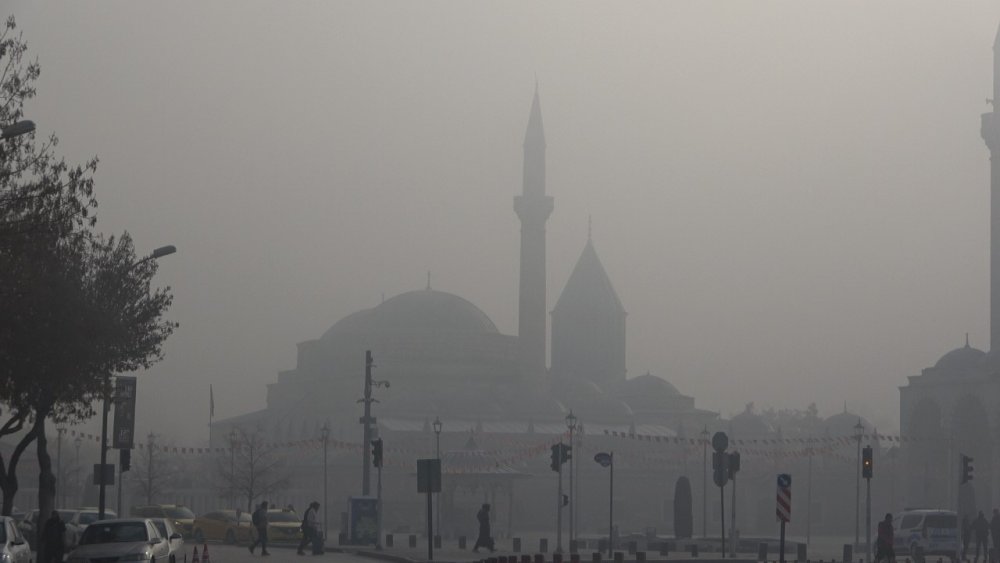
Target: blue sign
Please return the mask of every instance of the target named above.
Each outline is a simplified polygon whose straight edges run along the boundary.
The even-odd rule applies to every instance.
[[[377,515],[378,509],[376,497],[349,497],[349,512],[348,516],[350,544],[355,545],[375,545],[377,538]]]
[[[790,488],[791,484],[791,476],[788,474],[779,474],[777,477],[777,486],[780,488]]]

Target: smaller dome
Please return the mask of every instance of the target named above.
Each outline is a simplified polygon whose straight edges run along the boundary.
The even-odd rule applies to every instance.
[[[986,356],[985,352],[970,346],[967,344],[963,347],[957,348],[947,353],[938,360],[934,367],[937,370],[954,373],[967,371],[979,366]]]
[[[775,431],[768,422],[760,415],[754,412],[754,405],[752,402],[747,404],[744,411],[737,415],[732,417],[730,421],[730,428],[733,434],[741,438],[748,437],[757,437],[769,435]]]
[[[844,436],[849,436],[857,433],[856,426],[860,420],[866,432],[872,431],[873,427],[868,421],[858,415],[848,412],[846,408],[843,412],[828,417],[823,424],[831,435]]]

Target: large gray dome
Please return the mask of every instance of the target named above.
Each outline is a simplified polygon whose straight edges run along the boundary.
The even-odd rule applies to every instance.
[[[967,344],[963,347],[955,349],[942,356],[935,365],[935,369],[943,372],[954,373],[965,372],[975,368],[980,365],[986,355],[985,352],[972,347]]]
[[[324,334],[323,339],[329,339],[339,334],[351,333],[436,332],[453,332],[497,334],[498,330],[495,325],[485,313],[473,304],[465,299],[453,294],[429,289],[404,293],[391,298],[376,307],[356,312],[343,318]]]

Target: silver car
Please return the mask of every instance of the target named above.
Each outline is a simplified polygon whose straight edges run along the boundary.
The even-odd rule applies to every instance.
[[[169,555],[169,542],[161,536],[150,519],[120,519],[98,521],[90,524],[80,538],[79,544],[66,559],[67,563],[90,563],[95,560],[127,562],[141,562],[152,563],[156,561],[167,562]]]
[[[182,534],[175,528],[172,519],[164,518],[150,518],[162,538],[166,538],[169,545],[169,563],[176,563],[177,559],[184,560],[184,550],[185,546]]]
[[[2,542],[2,546],[0,546],[0,561],[14,563],[29,563],[31,560],[31,551],[29,546],[18,528],[14,519],[7,516],[0,516],[0,542]]]

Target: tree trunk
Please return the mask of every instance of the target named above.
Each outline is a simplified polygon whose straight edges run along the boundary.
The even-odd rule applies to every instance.
[[[10,515],[14,507],[14,499],[19,487],[16,470],[21,456],[26,449],[36,437],[35,428],[33,428],[21,438],[11,455],[8,464],[4,465],[0,461],[0,490],[3,494],[2,509],[2,515]]]
[[[39,466],[38,501],[39,513],[38,522],[43,524],[54,509],[55,491],[56,480],[52,470],[51,458],[47,450],[47,439],[45,433],[45,423],[48,413],[47,409],[37,412],[33,430],[36,436],[37,458]],[[45,546],[39,540],[38,544],[38,561],[45,561]]]

